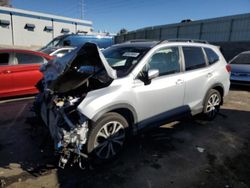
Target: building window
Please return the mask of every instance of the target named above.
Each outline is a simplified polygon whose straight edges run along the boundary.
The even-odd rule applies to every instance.
[[[77,33],[81,33],[85,34],[89,33],[87,31],[79,30],[78,29]]]
[[[1,27],[5,27],[5,28],[9,27],[10,23],[10,21],[8,20],[0,20],[0,25]]]
[[[24,28],[28,30],[29,31],[34,31],[35,27],[35,26],[36,25],[32,24],[27,23]]]
[[[62,28],[61,33],[69,33],[71,31],[67,28]]]
[[[45,26],[44,29],[44,31],[48,32],[52,32],[53,31],[53,27],[51,26]]]

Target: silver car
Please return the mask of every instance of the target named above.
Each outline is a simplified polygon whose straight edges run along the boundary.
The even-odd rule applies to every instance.
[[[246,51],[244,52],[243,52],[234,57],[229,63],[230,64],[232,69],[231,71],[231,75],[230,79],[232,83],[237,84],[250,84],[250,51]]]
[[[121,151],[127,137],[135,134],[140,130],[153,126],[158,126],[187,114],[194,114],[202,113],[210,120],[214,119],[223,101],[223,97],[228,94],[230,83],[230,67],[217,47],[206,43],[189,41],[177,42],[172,41],[154,42],[131,41],[126,43],[115,45],[101,52],[95,44],[88,43],[78,48],[47,66],[44,72],[43,86],[39,95],[41,117],[50,130],[56,148],[61,154],[60,166],[64,167],[70,156],[74,155],[79,163],[86,157],[101,161],[112,159]]]

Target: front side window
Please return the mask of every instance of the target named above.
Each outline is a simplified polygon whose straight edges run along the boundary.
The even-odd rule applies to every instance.
[[[248,64],[249,66],[250,62],[250,53],[244,53],[242,54],[241,54],[234,59],[231,63],[232,64]]]
[[[159,70],[159,74],[160,76],[165,75],[172,74],[180,72],[179,54],[179,50],[178,47],[169,47],[171,48],[166,48],[158,50],[150,59],[147,65],[146,65],[148,70],[151,69],[155,69]]]
[[[183,47],[184,58],[185,62],[185,71],[192,70],[199,68],[207,66],[206,65],[206,63],[203,51],[202,52],[202,48],[198,47]]]
[[[10,57],[9,53],[0,53],[0,66],[4,65],[8,65],[9,61],[9,55]]]
[[[16,53],[16,58],[17,64],[40,64],[45,62],[44,58],[36,55],[30,54],[20,53]]]
[[[208,48],[204,48],[206,54],[208,59],[208,62],[210,65],[216,63],[219,59],[219,57],[212,49]]]
[[[150,49],[146,47],[119,47],[113,46],[115,47],[111,47],[103,51],[103,53],[110,66],[117,71],[118,77],[122,77],[128,74],[133,68],[147,52]]]

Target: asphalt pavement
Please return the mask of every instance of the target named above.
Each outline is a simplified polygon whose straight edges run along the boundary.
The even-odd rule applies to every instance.
[[[57,167],[57,159],[54,153],[51,139],[46,128],[34,115],[30,110],[33,100],[32,98],[4,101],[0,101],[0,187],[23,187],[27,188],[40,187],[57,187],[122,188],[130,188],[141,187],[155,188],[210,187],[235,187],[244,188],[250,187],[250,92],[249,87],[233,87],[228,96],[225,98],[225,102],[221,109],[220,113],[214,121],[208,122],[199,117],[196,117],[175,122],[150,130],[130,139],[118,159],[110,163],[97,166],[90,165],[86,170],[81,170],[76,166],[68,166],[63,170]]]

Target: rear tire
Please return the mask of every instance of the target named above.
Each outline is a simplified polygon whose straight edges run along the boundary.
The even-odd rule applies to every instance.
[[[206,119],[211,121],[212,120],[216,117],[219,112],[221,104],[222,98],[220,92],[214,89],[211,89],[208,93],[205,99],[204,104],[203,114],[205,115]]]
[[[122,150],[125,143],[125,141],[127,134],[128,123],[126,119],[118,113],[111,112],[104,115],[99,119],[95,122],[94,122],[89,126],[91,126],[88,137],[87,148],[87,153],[95,159],[93,160],[99,163],[102,162],[105,162],[115,158]]]

